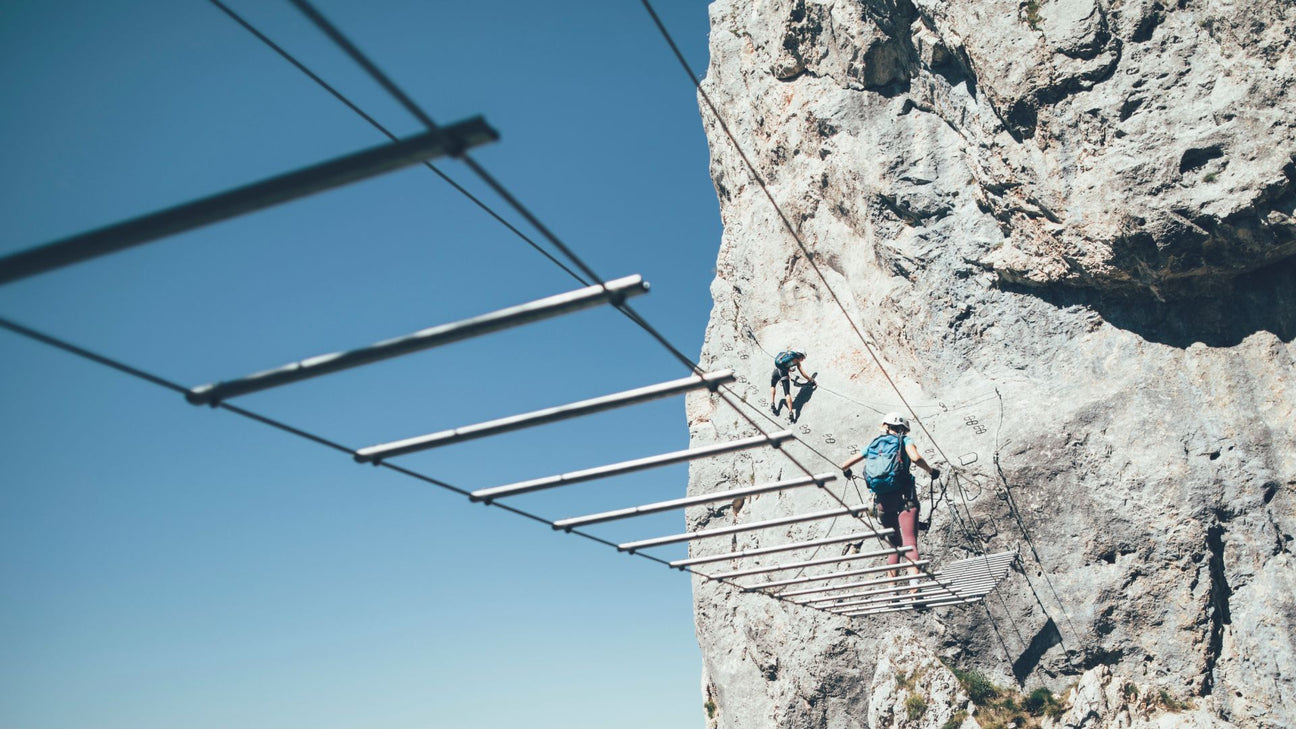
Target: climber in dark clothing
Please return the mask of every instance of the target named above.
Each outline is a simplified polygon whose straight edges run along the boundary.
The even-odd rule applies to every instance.
[[[778,386],[781,382],[790,418],[795,420],[795,411],[793,405],[793,399],[790,393],[790,384],[791,368],[795,367],[799,372],[810,384],[814,384],[815,380],[805,372],[801,365],[806,357],[805,353],[789,349],[779,353],[775,358],[775,368],[771,375],[771,410],[776,416],[779,412],[779,405],[776,395]]]
[[[882,527],[894,530],[887,538],[894,548],[908,547],[902,557],[911,564],[919,560],[917,540],[920,507],[910,466],[916,465],[927,471],[933,480],[939,478],[940,472],[925,461],[908,435],[909,427],[908,420],[900,413],[890,413],[883,418],[882,432],[862,453],[854,456],[840,466],[848,479],[853,476],[851,466],[867,459],[864,476],[875,499],[875,504]],[[897,565],[901,558],[900,554],[888,555],[888,564]],[[919,573],[919,568],[911,566],[908,571],[915,578]],[[893,569],[888,575],[893,578],[899,576]]]

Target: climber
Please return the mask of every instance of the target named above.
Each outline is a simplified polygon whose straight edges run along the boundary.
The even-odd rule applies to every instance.
[[[801,365],[806,357],[805,353],[790,349],[780,352],[775,358],[775,367],[771,375],[771,410],[777,416],[779,412],[779,403],[776,397],[777,387],[781,381],[790,418],[795,423],[796,414],[793,405],[793,399],[790,393],[790,380],[791,368],[795,366],[805,380],[810,384],[815,384],[815,380],[805,372]]]
[[[916,494],[914,477],[911,472],[911,464],[926,470],[933,480],[940,478],[940,471],[926,462],[909,436],[909,422],[902,414],[893,412],[886,415],[882,422],[882,434],[875,438],[864,450],[841,465],[845,478],[854,478],[850,467],[865,460],[864,478],[874,496],[876,509],[883,527],[893,530],[888,539],[894,548],[911,547],[903,556],[911,565],[919,560],[917,541],[920,504]],[[897,564],[900,560],[900,554],[888,555],[888,564]],[[910,566],[909,574],[916,577],[919,573],[917,566]],[[898,577],[897,570],[891,570],[888,577]]]

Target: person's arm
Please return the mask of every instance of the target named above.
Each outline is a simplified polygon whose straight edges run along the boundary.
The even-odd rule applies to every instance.
[[[802,366],[801,362],[797,362],[796,365],[798,370],[802,376],[804,378],[811,383],[815,383],[815,380],[808,374],[807,374]]]
[[[850,467],[858,463],[864,459],[864,455],[861,453],[849,459],[840,466],[844,475],[848,478],[852,477]]]
[[[916,465],[925,470],[933,478],[939,478],[940,471],[928,464],[919,452],[915,444],[906,437],[906,451],[912,464]]]

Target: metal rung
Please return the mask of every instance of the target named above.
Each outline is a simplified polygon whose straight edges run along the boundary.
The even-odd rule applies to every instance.
[[[699,375],[614,394],[430,434],[360,449],[353,455],[357,462],[374,462],[409,453],[571,418],[662,398],[704,388],[712,390],[735,379],[731,369]]]
[[[811,485],[822,485],[836,480],[837,476],[831,472],[757,486],[665,501],[584,516],[565,519],[554,522],[554,529],[570,529],[581,526],[693,506],[730,501],[735,498],[770,492],[774,492]]]
[[[867,590],[840,595],[818,598],[801,602],[805,604],[827,603],[837,600],[851,599],[899,593],[909,589],[922,589],[937,588],[956,596],[963,597],[971,595],[988,586],[984,584],[976,585],[950,584],[937,582],[925,577],[915,577],[908,575],[903,578],[899,578],[894,581],[902,583],[910,579],[917,579],[921,581],[916,585],[898,584],[886,588]]]
[[[983,567],[978,567],[972,568],[966,568],[954,569],[946,568],[941,570],[940,573],[953,577],[996,577],[995,571],[988,571]],[[1007,563],[999,567],[1007,567]]]
[[[235,397],[323,375],[569,313],[611,302],[616,304],[629,297],[647,293],[649,287],[638,274],[610,281],[603,285],[591,286],[451,323],[427,328],[406,336],[383,341],[367,347],[317,356],[234,380],[194,387],[186,395],[186,400],[196,405],[211,404]]]
[[[940,587],[934,587],[932,582],[923,581],[919,583],[920,594],[906,601],[895,599],[901,589],[913,589],[908,585],[896,585],[888,589],[894,594],[890,597],[875,595],[864,600],[844,603],[839,601],[863,596],[868,593],[854,593],[807,601],[807,605],[838,601],[836,605],[824,605],[821,609],[851,617],[906,611],[922,607],[939,607],[980,602],[1006,575],[1017,556],[1014,551],[963,559],[949,564],[944,571],[930,577]],[[906,575],[902,580],[913,576]]]
[[[850,598],[870,594],[876,594],[872,590],[866,589],[882,585],[905,582],[915,579],[949,588],[948,583],[927,572],[921,572],[917,575],[907,572],[896,576],[856,582],[834,586],[827,586],[816,589],[784,593],[779,596],[802,595],[830,592],[841,590],[855,590],[859,588],[866,588],[863,592],[851,592],[839,595],[832,595],[807,602],[820,602],[830,600]],[[911,565],[888,565],[888,570],[906,569]],[[930,563],[921,559],[916,565],[920,567]]]
[[[365,150],[173,207],[25,250],[0,258],[0,284],[7,283],[275,205],[445,155],[457,155],[468,149],[498,139],[498,134],[478,116],[403,140]]]
[[[865,585],[877,585],[879,580],[864,581],[834,586],[830,586],[778,593],[780,597],[790,597],[849,589]],[[929,560],[920,560],[913,563],[906,563],[900,566],[894,565],[883,565],[851,572],[852,575],[882,572],[914,566],[921,568],[929,564]],[[846,576],[846,572],[838,575],[825,576],[817,579],[830,579],[837,576]]]
[[[796,590],[796,592],[778,593],[780,598],[795,597],[799,595],[811,595],[821,593],[830,593],[836,590],[852,590],[856,588],[868,588],[868,586],[884,585],[890,582],[907,582],[915,577],[911,575],[900,575],[896,577],[885,577],[879,580],[864,580],[857,582],[850,582],[844,585],[830,585],[817,588],[802,590]],[[856,594],[868,594],[866,593],[846,593],[846,594],[824,599],[839,599],[852,597]],[[819,580],[826,579],[832,575],[821,576],[815,578]],[[810,603],[819,601],[806,601]]]
[[[716,580],[734,579],[734,577],[748,577],[754,575],[762,575],[767,572],[782,572],[786,569],[794,569],[808,567],[817,567],[821,564],[835,564],[841,562],[853,562],[858,559],[872,559],[872,555],[867,553],[855,553],[832,556],[824,556],[824,558],[807,560],[807,562],[795,562],[787,564],[772,564],[768,567],[754,567],[750,569],[741,569],[735,572],[723,572],[711,576]],[[911,549],[911,547],[896,547],[894,553],[901,554]],[[840,572],[839,575],[856,575],[862,571]],[[785,584],[785,582],[765,582],[761,587],[766,585]],[[890,529],[878,532],[882,536],[891,533]],[[828,580],[827,576],[819,579]]]
[[[889,594],[897,594],[910,589],[936,589],[957,597],[965,597],[975,595],[983,595],[993,588],[995,583],[991,582],[972,584],[941,582],[926,576],[905,575],[897,578],[889,578],[890,582],[905,583],[912,579],[920,580],[919,585],[898,584],[887,588],[859,591],[796,602],[809,605],[865,597]],[[835,589],[846,589],[844,586]]]
[[[951,575],[972,575],[991,576],[1001,580],[1018,556],[1015,552],[1002,552],[990,555],[984,555],[962,559],[947,565],[942,572]]]
[[[981,567],[976,569],[952,570],[947,569],[943,570],[938,573],[952,579],[960,579],[968,577],[987,577],[992,578],[996,576],[992,573],[989,573]]]
[[[960,570],[977,567],[984,568],[987,564],[997,567],[1009,565],[1017,559],[1017,553],[1011,551],[992,554],[981,555],[965,558],[949,563],[945,569],[950,570]]]
[[[618,550],[632,552],[641,549],[718,536],[722,536],[776,526],[780,526],[846,515],[858,515],[868,507],[861,506],[857,508],[842,508],[809,514],[778,518],[761,522],[729,526],[708,530],[678,534],[618,544]],[[877,534],[890,532],[890,529]]]
[[[898,599],[948,599],[955,598],[962,599],[970,596],[957,593],[949,589],[929,583],[925,586],[921,586],[917,588],[907,585],[898,585],[890,592],[821,606],[827,609],[860,608],[890,603]],[[823,601],[811,601],[800,604],[809,604]],[[910,592],[916,589],[918,592]]]
[[[966,586],[970,588],[985,585],[994,585],[998,583],[998,580],[992,577],[983,577],[971,580],[960,578],[951,578],[943,574],[939,574],[934,577],[939,580],[943,580],[947,583],[962,586]]]
[[[872,609],[861,611],[846,611],[842,612],[830,611],[848,617],[861,617],[871,615],[899,612],[911,611],[919,607],[935,608],[980,602],[983,598],[977,597],[964,599],[941,601],[932,601],[918,600],[878,609]]]
[[[768,445],[776,447],[795,436],[791,431],[782,431],[777,433],[692,449],[688,449],[564,474],[475,491],[470,496],[470,500],[491,502],[493,499],[639,471],[710,456]]]
[[[852,534],[843,536],[824,538],[809,541],[764,547],[721,554],[677,560],[670,562],[670,567],[680,567],[735,559],[739,559],[794,550],[803,548],[816,547],[853,541],[860,541],[872,533]]]
[[[866,613],[880,608],[915,607],[920,605],[933,607],[970,601],[980,600],[980,597],[954,596],[942,596],[934,597],[915,596],[899,599],[887,599],[869,606],[843,607],[829,606],[821,609],[848,615]]]

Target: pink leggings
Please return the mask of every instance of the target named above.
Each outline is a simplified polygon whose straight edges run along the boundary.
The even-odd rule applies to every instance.
[[[917,542],[920,505],[911,495],[903,493],[881,494],[877,496],[877,505],[882,527],[895,530],[887,537],[893,547],[909,546],[913,548],[903,554],[904,562],[919,560]],[[887,564],[895,564],[901,562],[901,555],[888,555]]]

